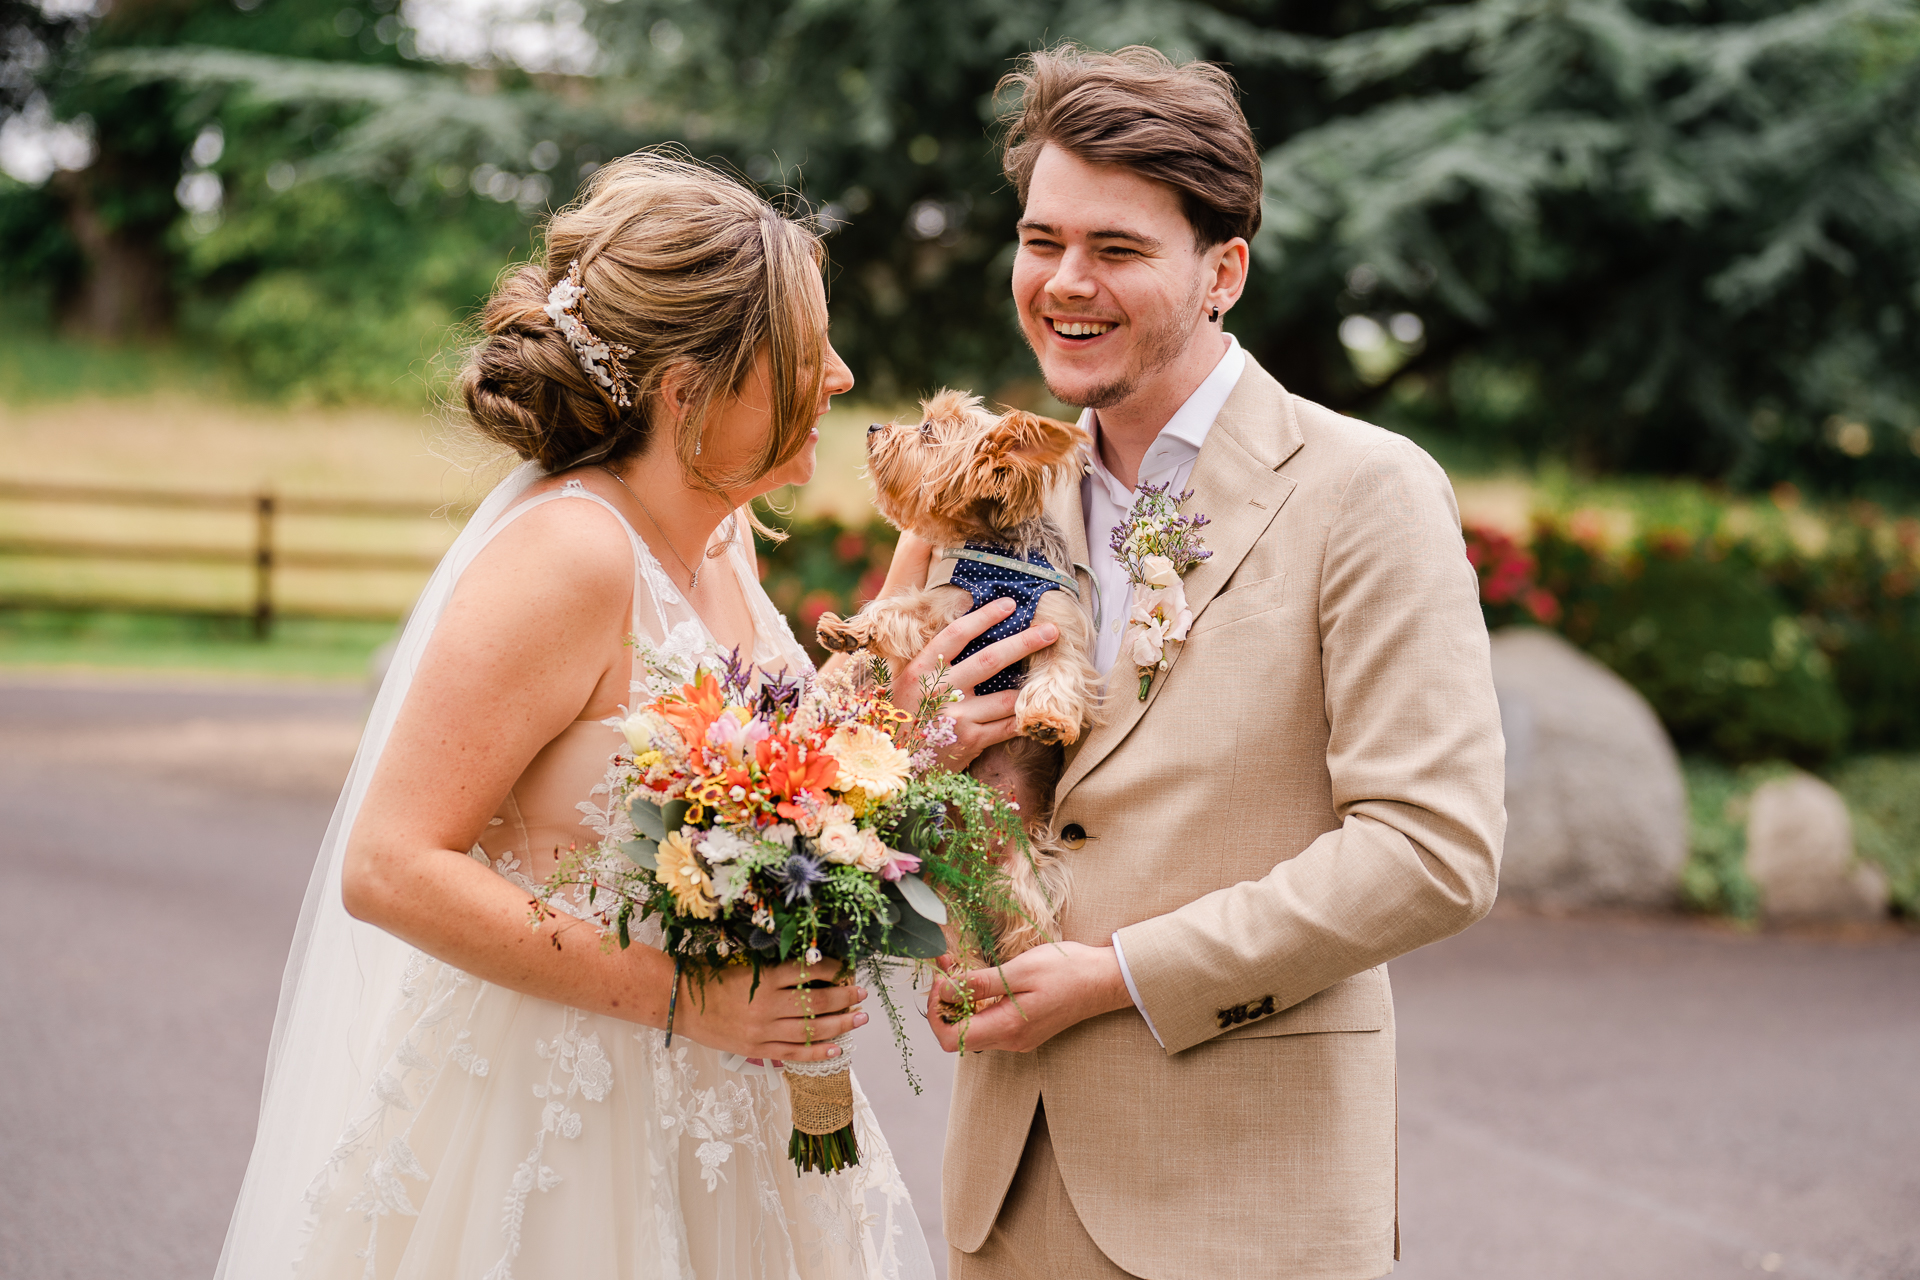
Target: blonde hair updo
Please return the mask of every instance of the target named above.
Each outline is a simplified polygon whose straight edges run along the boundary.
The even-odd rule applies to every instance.
[[[471,422],[482,434],[551,471],[627,458],[646,445],[660,411],[659,392],[667,370],[684,365],[686,409],[673,443],[689,481],[716,493],[745,486],[795,457],[806,443],[823,381],[826,325],[816,290],[824,254],[819,237],[734,180],[679,155],[645,151],[603,165],[574,204],[554,214],[543,231],[544,256],[506,271],[481,314],[485,337],[468,352],[457,382]],[[759,454],[728,475],[709,473],[700,450],[701,431],[715,399],[742,390],[764,346],[770,354],[773,429]],[[600,342],[630,349],[616,358],[629,406],[592,378],[546,310],[550,291],[577,261],[585,294],[573,310]]]

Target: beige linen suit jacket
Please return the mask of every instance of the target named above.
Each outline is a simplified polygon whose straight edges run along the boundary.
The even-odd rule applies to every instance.
[[[1061,1176],[1087,1232],[1117,1265],[1150,1280],[1221,1280],[1225,1277],[1357,1280],[1385,1275],[1398,1255],[1394,1020],[1385,961],[1467,927],[1492,906],[1503,835],[1503,743],[1484,626],[1452,491],[1442,470],[1410,441],[1290,395],[1252,359],[1201,449],[1189,481],[1213,556],[1185,578],[1194,626],[1142,703],[1124,658],[1111,678],[1106,720],[1071,750],[1056,793],[1055,830],[1083,829],[1062,926],[1067,939],[1102,946],[1117,932],[1140,1000],[1165,1048],[1132,1007],[1085,1021],[1033,1052],[968,1054],[959,1065],[945,1160],[942,1213],[949,1243],[975,1251],[990,1232],[1042,1100]],[[1080,561],[1087,559],[1078,483],[1064,484],[1049,500]],[[1107,626],[1128,602],[1104,601]]]

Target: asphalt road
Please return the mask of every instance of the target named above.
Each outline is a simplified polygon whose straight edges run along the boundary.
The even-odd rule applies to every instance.
[[[1831,1280],[1920,1280],[1920,936],[1890,930],[1846,937],[1747,935],[1676,920],[1539,919],[1499,913],[1467,933],[1393,964],[1401,1040],[1403,1231],[1407,1280],[1694,1280],[1769,1274]],[[200,1279],[210,1274],[247,1155],[285,947],[364,705],[354,690],[49,683],[0,680],[0,1082],[0,1275],[12,1280]],[[861,1069],[930,1234],[938,1236],[938,1170],[950,1069],[910,1013],[927,1094],[912,1098],[879,1022],[869,1028]]]

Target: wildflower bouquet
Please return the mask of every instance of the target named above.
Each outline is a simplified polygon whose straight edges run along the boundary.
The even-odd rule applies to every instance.
[[[817,986],[847,980],[865,964],[904,1049],[904,1027],[885,984],[884,962],[893,956],[925,961],[948,951],[947,927],[958,945],[991,952],[994,916],[1007,902],[997,851],[1025,838],[1016,810],[986,783],[936,767],[937,750],[952,741],[953,721],[940,713],[950,694],[923,689],[917,715],[898,708],[887,698],[885,668],[863,655],[829,676],[768,679],[735,657],[715,664],[670,659],[650,650],[644,655],[653,699],[617,722],[633,753],[616,764],[613,809],[631,819],[631,837],[615,824],[605,844],[562,863],[545,892],[582,891],[597,922],[624,948],[638,919],[657,918],[676,966],[674,1002],[683,968],[698,982],[725,966],[768,966],[794,959],[823,968]],[[831,1172],[857,1163],[848,1045],[837,1059],[785,1066],[795,1125],[788,1153],[799,1168]]]
[[[1137,667],[1139,700],[1146,700],[1154,675],[1168,667],[1167,646],[1184,641],[1192,621],[1181,577],[1210,556],[1198,532],[1209,522],[1205,515],[1181,516],[1178,507],[1192,497],[1192,490],[1171,496],[1169,484],[1141,487],[1124,521],[1112,529],[1109,545],[1127,573],[1131,588],[1128,630],[1121,651]]]

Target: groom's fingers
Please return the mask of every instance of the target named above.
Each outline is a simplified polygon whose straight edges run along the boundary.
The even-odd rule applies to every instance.
[[[947,983],[946,997],[951,1000],[959,1000],[959,992],[953,988],[963,987],[978,1001],[1006,995],[1019,988],[1010,988],[1001,968],[987,968],[943,975],[937,981]]]
[[[987,646],[953,667],[949,681],[955,688],[969,689],[1053,643],[1058,637],[1058,629],[1051,623],[1039,622],[1021,631]]]
[[[1016,606],[1011,599],[998,599],[973,610],[950,623],[930,640],[923,650],[902,669],[901,675],[909,686],[917,685],[920,679],[931,674],[941,662],[951,663],[966,645],[1011,614]],[[947,684],[967,691],[971,686],[950,677]],[[901,682],[896,680],[896,693]]]

